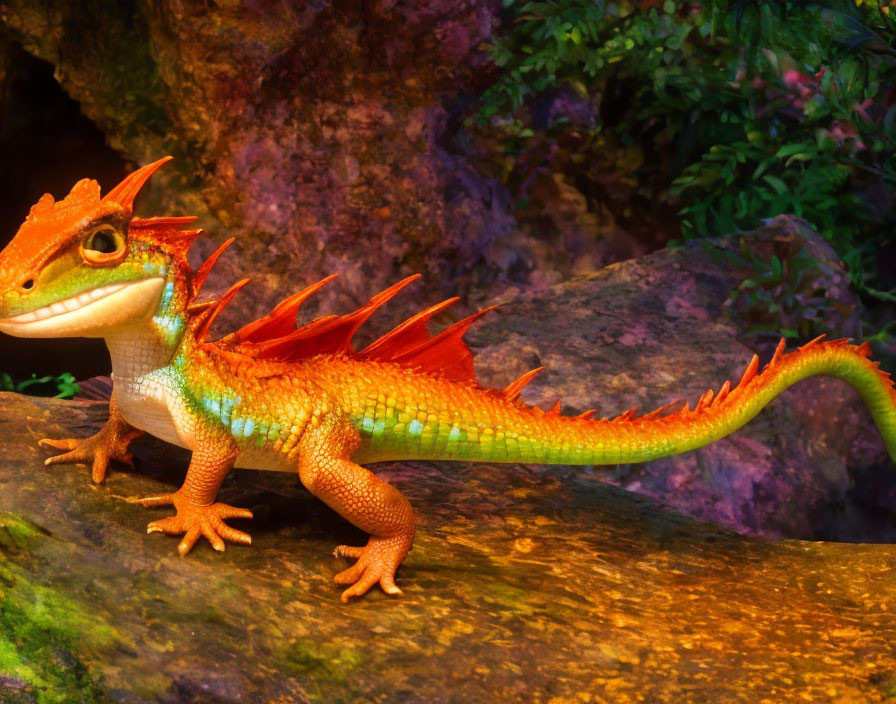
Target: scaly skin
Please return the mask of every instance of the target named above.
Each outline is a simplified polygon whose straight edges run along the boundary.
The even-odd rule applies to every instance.
[[[82,180],[60,204],[45,195],[0,258],[0,329],[19,336],[92,336],[105,338],[111,354],[115,385],[108,424],[93,438],[40,441],[67,452],[46,463],[93,462],[93,481],[103,481],[109,460],[129,461],[128,442],[144,431],[193,450],[184,486],[172,494],[140,500],[146,507],[173,505],[176,515],[149,523],[148,531],[183,536],[177,551],[185,556],[203,536],[220,552],[228,541],[249,545],[251,536],[226,524],[229,518],[252,518],[250,511],[215,502],[220,485],[233,466],[296,472],[307,489],[371,537],[365,546],[338,546],[336,554],[357,561],[334,580],[346,586],[342,600],[362,595],[378,583],[388,594],[400,594],[394,574],[412,546],[416,519],[410,505],[398,491],[362,466],[374,461],[419,459],[578,464],[609,464],[649,460],[698,448],[737,430],[789,385],[813,375],[832,375],[853,384],[867,404],[892,456],[896,459],[896,393],[889,378],[868,359],[868,345],[816,341],[785,355],[782,343],[761,374],[755,356],[735,389],[727,381],[717,395],[707,391],[695,408],[636,417],[632,411],[612,420],[566,417],[522,404],[517,397],[533,371],[501,391],[480,387],[472,373],[472,357],[460,338],[479,313],[431,338],[425,322],[452,302],[448,301],[421,312],[360,352],[351,347],[351,337],[368,316],[416,277],[400,282],[351,315],[324,317],[296,330],[296,308],[329,278],[285,300],[271,314],[214,343],[206,340],[212,321],[245,281],[214,302],[197,303],[204,278],[229,241],[196,272],[187,264],[186,252],[198,232],[184,229],[190,218],[139,219],[132,216],[132,199],[163,160],[139,170],[101,200],[96,183]]]

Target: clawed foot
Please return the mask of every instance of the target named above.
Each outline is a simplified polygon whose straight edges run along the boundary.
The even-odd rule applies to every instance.
[[[371,537],[367,545],[363,547],[341,546],[336,548],[334,555],[338,557],[357,558],[357,562],[351,567],[335,576],[334,581],[338,584],[352,584],[349,588],[342,593],[341,598],[344,603],[352,597],[361,597],[372,587],[378,583],[387,594],[401,596],[403,591],[396,586],[394,579],[396,570],[410,549],[414,534],[409,536],[400,535],[389,538]]]
[[[227,525],[223,519],[236,518],[253,518],[251,510],[238,508],[221,503],[216,503],[204,506],[196,506],[179,492],[166,495],[138,500],[144,507],[174,505],[177,511],[177,515],[151,522],[147,528],[147,533],[161,532],[172,535],[185,535],[178,547],[179,554],[183,557],[192,549],[200,537],[204,536],[216,551],[225,551],[225,540],[245,545],[251,545],[251,536]]]
[[[92,464],[92,479],[94,483],[100,483],[104,480],[110,461],[114,460],[122,463],[133,469],[133,455],[126,450],[133,436],[122,436],[118,434],[106,433],[105,428],[97,434],[87,439],[68,438],[55,440],[46,438],[39,441],[39,446],[68,451],[63,454],[50,457],[45,460],[45,466],[57,464],[74,463]]]

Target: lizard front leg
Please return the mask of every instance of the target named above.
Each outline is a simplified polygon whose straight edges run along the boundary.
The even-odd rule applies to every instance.
[[[178,547],[179,554],[184,557],[202,536],[208,539],[214,549],[222,552],[225,548],[225,540],[251,546],[251,538],[248,534],[228,526],[224,521],[229,518],[253,518],[252,511],[215,502],[219,488],[235,462],[239,450],[230,435],[216,434],[201,438],[194,449],[186,478],[182,487],[175,493],[139,500],[146,507],[174,505],[177,512],[175,516],[151,522],[146,529],[148,533],[161,532],[174,535],[185,535]]]
[[[40,440],[38,444],[42,447],[46,446],[69,451],[62,454],[45,459],[45,465],[69,463],[83,463],[92,464],[92,481],[99,484],[104,480],[110,460],[119,461],[133,468],[133,456],[127,449],[131,441],[144,433],[129,424],[120,413],[113,392],[109,405],[109,419],[99,432],[87,439],[66,438],[57,440],[45,438]]]
[[[415,529],[414,511],[399,491],[369,471],[349,459],[360,440],[357,430],[346,421],[331,419],[317,427],[308,429],[299,445],[300,479],[308,490],[356,526],[370,534],[369,542],[363,547],[338,546],[335,555],[358,559],[352,567],[336,575],[335,583],[352,585],[341,596],[343,602],[354,596],[361,596],[378,583],[385,592],[391,595],[402,595],[401,591],[394,583],[395,572],[411,548]]]

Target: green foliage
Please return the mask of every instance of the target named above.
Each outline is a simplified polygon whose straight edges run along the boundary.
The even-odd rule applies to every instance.
[[[853,337],[853,330],[843,329],[843,321],[850,319],[854,306],[850,300],[838,300],[835,292],[828,290],[827,285],[838,275],[833,265],[820,259],[796,241],[769,258],[750,249],[748,243],[742,243],[740,254],[724,249],[723,254],[729,263],[746,272],[746,277],[730,294],[724,305],[735,310],[739,319],[746,321],[748,334],[769,336],[777,340],[781,335],[793,341],[806,342],[824,333],[835,337]]]
[[[480,122],[499,132],[516,160],[503,171],[511,184],[524,182],[519,172],[532,169],[533,156],[542,170],[576,169],[575,163],[561,164],[551,158],[572,128],[560,121],[537,126],[530,105],[553,90],[573,89],[585,100],[600,97],[600,112],[589,132],[577,141],[579,164],[606,161],[606,150],[640,147],[646,157],[629,172],[634,195],[679,209],[683,238],[724,235],[758,226],[762,219],[789,212],[805,218],[831,242],[848,268],[852,283],[865,295],[892,302],[896,292],[876,290],[880,269],[874,253],[891,239],[895,216],[892,205],[896,171],[896,53],[890,46],[896,36],[896,9],[846,2],[811,3],[776,0],[708,0],[702,3],[585,1],[505,2],[513,24],[493,48],[493,58],[503,73],[482,97]],[[577,185],[586,192],[600,187],[580,177]]]
[[[57,398],[73,398],[79,391],[79,387],[72,375],[68,373],[64,373],[58,376],[48,376],[38,377],[33,373],[29,379],[16,382],[8,373],[0,373],[0,391],[6,391],[41,396],[53,396]]]

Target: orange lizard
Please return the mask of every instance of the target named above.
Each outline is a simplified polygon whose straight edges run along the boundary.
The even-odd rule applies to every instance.
[[[726,382],[717,394],[707,391],[693,409],[636,416],[633,410],[613,419],[590,419],[592,411],[572,418],[523,404],[519,393],[539,370],[533,370],[499,391],[476,384],[471,355],[461,337],[483,310],[431,336],[426,323],[458,299],[450,299],[423,310],[359,351],[352,346],[352,336],[372,313],[418,277],[397,283],[351,314],[326,316],[296,328],[298,306],[334,277],[329,277],[285,299],[267,315],[216,341],[207,338],[214,319],[248,280],[238,282],[217,300],[197,300],[211,268],[232,240],[226,242],[195,272],[187,262],[187,251],[199,232],[188,228],[194,217],[135,218],[133,199],[166,158],[139,169],[103,197],[96,181],[82,179],[62,202],[44,194],[0,257],[0,330],[22,337],[80,336],[105,338],[111,356],[114,384],[108,423],[93,438],[40,441],[66,453],[47,459],[46,463],[89,462],[94,482],[103,481],[110,460],[129,462],[128,443],[143,431],[193,451],[184,485],[172,494],[142,500],[145,506],[174,505],[176,515],[149,523],[148,531],[184,535],[177,550],[185,556],[202,535],[220,552],[228,541],[250,545],[250,536],[227,525],[227,518],[251,518],[251,511],[216,502],[219,486],[232,467],[298,472],[304,487],[371,536],[365,547],[339,546],[336,553],[357,561],[334,579],[347,587],[341,599],[362,595],[378,583],[387,594],[400,594],[394,575],[412,546],[416,516],[407,500],[393,487],[362,466],[375,461],[417,459],[597,465],[645,461],[701,447],[738,429],[790,384],[815,374],[833,375],[849,382],[860,392],[886,442],[890,456],[896,458],[896,392],[889,377],[868,359],[868,345],[816,341],[787,354],[782,342],[761,374],[755,355],[736,388]]]

